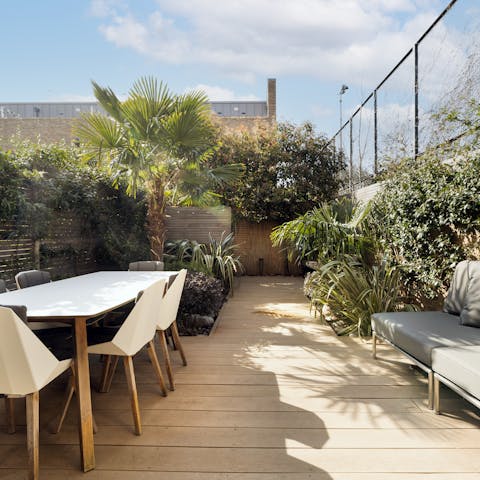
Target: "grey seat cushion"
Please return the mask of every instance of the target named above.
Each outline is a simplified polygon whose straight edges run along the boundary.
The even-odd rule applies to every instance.
[[[480,398],[480,370],[478,366],[480,362],[480,346],[464,346],[466,347],[435,348],[432,353],[432,364],[433,370],[449,380],[476,398]]]
[[[438,347],[480,345],[480,329],[464,326],[460,324],[458,316],[436,311],[434,312],[413,312],[377,313],[372,316],[372,327],[374,331],[428,367],[432,366],[432,350]]]

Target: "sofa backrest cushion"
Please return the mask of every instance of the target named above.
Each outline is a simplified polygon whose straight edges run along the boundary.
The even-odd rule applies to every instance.
[[[469,261],[461,261],[456,266],[452,281],[445,300],[443,308],[444,312],[457,315],[460,315],[464,305],[469,281],[468,276],[468,271]]]
[[[457,265],[452,282],[445,301],[443,310],[448,313],[459,315],[461,324],[467,326],[480,327],[480,261],[462,261]]]
[[[480,327],[480,261],[470,261],[468,267],[468,275],[469,279],[465,301],[463,308],[460,314],[460,320],[462,325],[477,327]]]

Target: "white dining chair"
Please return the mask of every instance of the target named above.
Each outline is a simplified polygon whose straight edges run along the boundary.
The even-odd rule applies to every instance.
[[[163,395],[167,396],[167,391],[162,373],[155,350],[153,341],[155,336],[157,323],[159,301],[162,299],[167,281],[162,279],[145,289],[126,319],[122,325],[117,329],[99,327],[88,330],[88,354],[98,354],[107,356],[107,364],[102,376],[103,380],[107,377],[113,376],[118,359],[122,356],[131,401],[132,411],[136,434],[140,435],[142,430],[133,362],[133,357],[146,345],[150,360],[153,366]],[[55,431],[59,432],[72,396],[67,394],[60,422]]]
[[[179,351],[183,365],[186,366],[187,362],[184,350],[179,337],[176,319],[185,281],[187,273],[187,269],[182,269],[176,276],[174,280],[167,290],[159,305],[157,327],[157,334],[161,348],[165,361],[167,376],[169,381],[170,389],[174,391],[174,379],[165,331],[170,327],[176,349]]]
[[[29,472],[28,476],[30,480],[37,480],[39,476],[39,391],[65,371],[72,365],[72,359],[58,360],[53,354],[37,337],[28,327],[10,308],[0,307],[0,320],[2,335],[0,335],[0,392],[7,396],[7,407],[12,408],[11,397],[26,396],[27,444],[29,459]]]

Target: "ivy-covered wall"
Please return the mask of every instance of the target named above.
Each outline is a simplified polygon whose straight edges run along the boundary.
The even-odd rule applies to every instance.
[[[51,269],[54,279],[100,268],[125,268],[129,261],[149,257],[149,248],[144,229],[145,219],[145,206],[141,198],[134,199],[126,195],[124,188],[114,189],[109,176],[94,167],[85,165],[78,160],[75,149],[61,145],[41,145],[30,143],[24,143],[16,146],[15,151],[0,152],[0,276],[11,285],[16,271],[32,268]]]
[[[463,259],[480,259],[480,156],[476,150],[460,148],[443,154],[433,150],[414,160],[408,160],[397,166],[394,172],[390,174],[374,201],[372,212],[374,227],[386,255],[401,267],[407,289],[412,297],[420,297],[420,300],[437,298],[441,301],[447,289],[456,264]]]

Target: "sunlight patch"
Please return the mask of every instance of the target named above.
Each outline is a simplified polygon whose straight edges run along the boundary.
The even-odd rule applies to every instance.
[[[262,305],[254,309],[255,313],[270,315],[281,317],[296,318],[301,318],[310,317],[310,310],[309,306],[302,303],[271,303]]]

